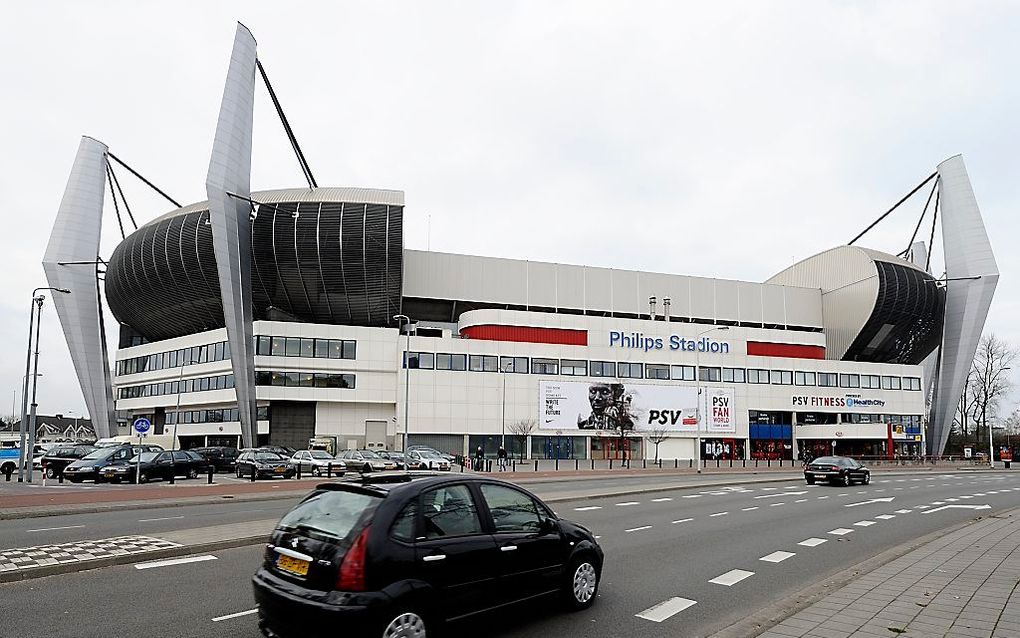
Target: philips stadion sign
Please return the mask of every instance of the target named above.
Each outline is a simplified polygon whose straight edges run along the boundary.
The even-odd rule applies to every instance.
[[[727,342],[714,340],[703,336],[695,341],[673,333],[668,338],[647,336],[640,332],[633,332],[611,331],[609,335],[609,346],[631,349],[637,349],[645,351],[669,349],[674,351],[701,352],[720,354],[729,354],[731,345]]]
[[[699,428],[698,392],[696,388],[671,385],[634,384],[606,380],[602,382],[575,382],[539,381],[539,427],[545,430],[590,430],[696,432]],[[700,429],[707,432],[735,433],[735,404],[733,388],[702,388],[701,422]]]

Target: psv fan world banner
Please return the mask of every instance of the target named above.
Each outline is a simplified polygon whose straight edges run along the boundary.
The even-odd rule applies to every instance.
[[[585,382],[539,381],[539,427],[546,430],[624,430],[641,431],[664,430],[672,432],[696,432],[698,428],[698,401],[697,388],[684,386],[622,383],[615,380]],[[701,431],[706,432],[735,433],[735,417],[734,392],[731,388],[702,387]]]

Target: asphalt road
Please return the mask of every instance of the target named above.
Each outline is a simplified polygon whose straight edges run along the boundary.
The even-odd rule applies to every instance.
[[[233,502],[228,500],[204,505],[170,506],[154,509],[117,510],[108,512],[0,520],[0,549],[20,548],[36,545],[72,542],[84,539],[98,539],[130,534],[149,534],[255,520],[278,518],[291,508],[299,497],[289,499]],[[753,475],[738,476],[627,476],[569,480],[516,478],[523,485],[543,498],[616,490],[639,489],[661,486],[677,486],[696,485],[709,481],[753,479]],[[92,489],[90,483],[73,486],[75,490]],[[218,481],[232,480],[219,476]],[[61,489],[60,487],[44,488],[37,489]]]
[[[905,542],[980,515],[987,515],[1020,505],[1020,475],[959,473],[877,477],[873,485],[841,488],[795,481],[725,488],[691,488],[645,495],[556,503],[558,514],[589,526],[599,535],[607,556],[600,597],[593,609],[577,614],[563,614],[552,602],[515,609],[474,620],[451,631],[505,638],[559,635],[605,637],[639,633],[644,637],[707,635],[765,606],[780,601],[813,582]],[[86,626],[105,638],[139,635],[257,637],[253,606],[248,580],[260,558],[260,546],[212,553],[215,559],[143,569],[129,565],[0,585],[5,612],[3,626],[15,635],[45,635],[53,638],[81,636]],[[979,511],[960,506],[987,506]]]

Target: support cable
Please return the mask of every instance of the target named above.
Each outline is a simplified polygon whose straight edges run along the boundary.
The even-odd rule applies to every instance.
[[[937,177],[937,173],[933,173],[901,199],[864,230],[851,240],[847,245],[853,245],[856,241],[862,237],[890,214],[903,203],[929,182]]]
[[[119,193],[123,204],[130,220],[136,231],[138,226],[133,216],[126,198],[120,185],[119,180],[113,170],[112,166],[107,163],[111,175]]]
[[[146,184],[173,204],[176,208],[180,208],[183,206],[152,183],[117,157],[111,152],[107,151],[107,156],[114,160]]]
[[[931,203],[940,182],[940,178],[935,180],[935,182],[927,199],[920,218],[914,230],[907,248],[904,252],[908,253],[914,242],[928,210],[928,208]],[[929,244],[928,250],[930,253],[931,247]]]
[[[925,270],[930,272],[930,266],[932,253],[934,252],[932,246],[934,239],[935,232],[939,209],[940,192],[936,194],[935,206],[933,210],[933,218],[931,232],[930,236],[928,253],[926,263]]]
[[[274,90],[271,84],[260,60],[256,57],[256,65],[267,88],[269,94],[301,167],[310,188],[316,188],[317,184],[311,171],[307,161],[300,147]]]
[[[106,166],[107,179],[111,195],[121,236],[123,241],[126,237],[123,224],[118,205],[116,192],[115,192],[109,164],[107,161]]]

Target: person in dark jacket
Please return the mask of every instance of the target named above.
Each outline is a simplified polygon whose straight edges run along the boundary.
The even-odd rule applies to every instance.
[[[484,471],[485,467],[485,460],[484,451],[482,446],[478,446],[475,455],[475,471]]]
[[[504,446],[500,445],[497,452],[497,458],[499,469],[501,472],[506,470],[507,464],[508,455],[506,450]]]

